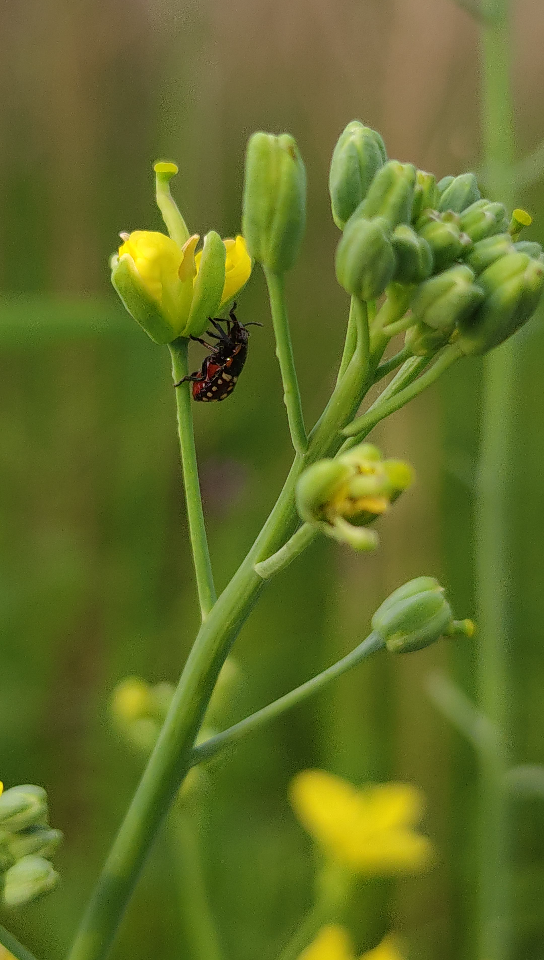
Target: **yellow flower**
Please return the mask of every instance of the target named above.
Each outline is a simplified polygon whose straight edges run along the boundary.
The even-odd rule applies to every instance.
[[[381,784],[358,789],[338,777],[319,770],[308,770],[300,773],[292,780],[290,791],[292,805],[299,820],[331,857],[354,872],[374,876],[385,876],[418,872],[428,867],[433,860],[433,849],[430,840],[413,829],[421,817],[424,804],[422,794],[412,785],[397,783]]]
[[[219,310],[232,300],[247,282],[251,274],[252,262],[248,252],[244,238],[239,234],[235,239],[229,238],[223,240],[226,251],[225,272],[225,280]],[[201,254],[200,250],[195,256],[196,268],[198,272],[200,264]]]
[[[345,929],[338,925],[329,925],[322,928],[314,941],[303,951],[298,960],[354,960],[354,957],[350,939]]]
[[[203,251],[194,252],[200,238],[196,234],[189,237],[182,247],[171,238],[159,232],[147,231],[135,231],[122,237],[124,241],[112,259],[112,281],[126,308],[157,343],[168,343],[180,336],[200,336],[207,326],[208,318],[229,302],[247,281],[251,272],[251,261],[242,237],[222,241],[213,230],[205,238]]]
[[[0,780],[0,795],[2,794],[3,790],[3,784]]]
[[[300,956],[298,960],[355,960],[354,954],[349,937],[345,929],[337,925],[330,925],[322,928],[315,940]],[[388,935],[376,948],[361,955],[360,960],[404,960],[398,941],[394,936]]]

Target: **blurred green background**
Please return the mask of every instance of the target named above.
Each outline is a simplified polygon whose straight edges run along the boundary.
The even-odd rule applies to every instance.
[[[181,170],[173,188],[191,230],[232,235],[239,229],[244,146],[253,129],[295,134],[309,170],[308,238],[288,284],[293,339],[308,422],[316,418],[333,384],[347,313],[346,296],[334,281],[333,256],[338,235],[328,210],[327,177],[331,150],[345,123],[356,117],[381,130],[390,155],[441,175],[480,168],[478,26],[468,13],[447,0],[98,0],[18,0],[0,11],[0,275],[0,772],[6,785],[36,781],[49,789],[53,825],[65,831],[66,843],[56,859],[64,883],[48,900],[8,919],[10,927],[40,955],[62,956],[142,767],[109,724],[108,701],[115,683],[132,673],[154,682],[177,679],[198,622],[181,487],[168,352],[152,344],[114,299],[106,263],[121,230],[162,228],[153,197],[152,161],[174,158]],[[391,923],[404,934],[418,960],[474,960],[476,762],[470,749],[433,707],[425,690],[430,672],[440,668],[473,692],[473,643],[465,641],[401,658],[376,658],[209,769],[201,817],[207,881],[226,950],[236,960],[272,959],[311,901],[312,851],[285,798],[293,773],[315,764],[359,782],[399,778],[421,785],[429,800],[425,826],[440,851],[438,867],[424,878],[367,885],[354,901],[350,920],[359,951],[372,947]],[[473,482],[477,451],[480,363],[468,361],[374,434],[386,454],[412,461],[419,483],[380,524],[381,550],[368,557],[320,541],[270,586],[234,649],[243,677],[224,722],[239,719],[332,662],[364,638],[373,609],[395,586],[422,572],[445,580],[459,616],[473,615]],[[241,320],[258,320],[242,382],[228,403],[194,408],[203,491],[218,585],[224,585],[255,536],[280,487],[291,457],[263,279],[257,270],[238,307]],[[518,386],[519,458],[511,517],[514,570],[511,635],[512,751],[520,762],[544,763],[542,542],[544,531],[542,486],[544,329],[538,317],[521,333],[523,364]],[[122,928],[114,958],[189,957],[173,879],[173,853],[160,837]],[[515,960],[544,959],[544,812],[540,800],[513,805],[513,855],[516,904]],[[544,7],[533,0],[517,0],[512,35],[519,158],[542,139]],[[518,197],[535,214],[534,238],[544,242],[544,191],[537,177]]]

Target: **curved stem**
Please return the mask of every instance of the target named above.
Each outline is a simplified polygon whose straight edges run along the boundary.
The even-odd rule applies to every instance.
[[[459,359],[462,354],[456,345],[447,346],[431,368],[408,386],[388,398],[380,397],[365,414],[358,418],[341,431],[345,436],[352,437],[366,436],[375,425],[383,419],[399,409],[422,392],[437,380],[446,369]],[[412,366],[410,359],[405,365],[412,375],[418,364],[428,363],[427,358],[415,358]],[[393,380],[383,395],[393,386]]]
[[[354,299],[352,296],[351,300],[345,342],[338,375],[337,384],[344,374],[355,351],[357,342],[357,327],[354,314]]]
[[[276,342],[276,354],[279,362],[284,392],[284,400],[287,411],[288,421],[294,448],[297,453],[305,453],[308,444],[294,359],[286,308],[283,276],[276,274],[264,267],[269,294],[272,318]]]
[[[206,534],[200,490],[193,429],[190,382],[185,382],[176,388],[177,420],[190,535],[202,620],[206,618],[216,600],[216,596]],[[178,382],[188,374],[188,339],[180,338],[169,345],[172,361],[172,370],[174,382]]]
[[[299,556],[302,551],[308,546],[317,535],[317,529],[309,523],[304,523],[279,550],[267,559],[256,564],[255,569],[259,576],[266,580],[277,573]]]
[[[4,947],[17,960],[36,960],[33,954],[24,946],[7,930],[0,924],[0,945]]]
[[[374,383],[378,382],[384,377],[412,357],[410,349],[405,347],[388,360],[381,363],[376,369],[374,377]]]
[[[226,730],[212,737],[194,749],[192,753],[192,764],[205,762],[225,748],[233,745],[249,734],[254,732],[294,707],[299,705],[339,677],[385,646],[383,639],[373,631],[364,641],[342,659],[293,690]]]

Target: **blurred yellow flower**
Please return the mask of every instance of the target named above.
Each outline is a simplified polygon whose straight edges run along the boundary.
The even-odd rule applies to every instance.
[[[322,928],[315,940],[310,945],[300,956],[298,960],[355,960],[354,952],[347,931],[339,925],[329,925]],[[361,955],[360,960],[405,960],[395,936],[389,935],[376,948]]]
[[[297,817],[305,828],[323,847],[329,856],[354,872],[374,876],[384,876],[419,872],[427,868],[433,861],[433,848],[428,838],[413,830],[422,815],[424,802],[421,792],[411,785],[398,783],[381,784],[358,789],[340,778],[320,770],[306,770],[297,775],[291,783],[290,798]],[[384,960],[380,957],[371,960]]]
[[[3,790],[3,784],[0,780],[0,795],[2,794]]]

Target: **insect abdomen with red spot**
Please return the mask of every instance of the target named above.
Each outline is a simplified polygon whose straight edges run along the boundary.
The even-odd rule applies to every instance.
[[[200,370],[184,378],[174,385],[177,386],[186,381],[192,381],[192,396],[195,401],[221,401],[232,393],[246,360],[249,334],[245,326],[238,321],[234,312],[236,304],[234,304],[226,321],[222,321],[218,318],[210,318],[210,321],[218,332],[208,331],[207,336],[212,337],[218,341],[215,345],[198,338],[192,337],[211,350],[210,355],[205,358]],[[220,325],[221,321],[227,324],[227,332]]]

